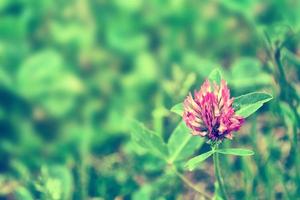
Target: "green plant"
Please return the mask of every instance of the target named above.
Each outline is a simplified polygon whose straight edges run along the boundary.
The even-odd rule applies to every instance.
[[[162,159],[174,172],[181,179],[188,185],[205,197],[210,199],[210,196],[205,192],[197,188],[178,171],[178,163],[175,161],[183,161],[189,157],[205,142],[204,139],[188,133],[189,131],[184,122],[181,122],[173,132],[169,138],[168,143],[164,143],[161,137],[156,133],[149,130],[141,124],[137,122],[133,122],[132,131],[132,137],[137,144]],[[216,138],[217,139],[211,138],[206,142],[210,144],[211,150],[192,158],[185,164],[185,168],[191,171],[198,167],[199,164],[211,156],[213,156],[214,168],[218,184],[217,186],[220,190],[220,198],[216,192],[215,197],[218,198],[228,199],[227,196],[220,170],[219,154],[242,156],[249,156],[255,154],[251,150],[239,148],[221,148],[219,147],[224,138],[220,139]],[[244,118],[248,117],[260,108],[265,103],[271,100],[272,96],[263,92],[254,92],[234,98],[233,106],[235,113]],[[221,82],[222,78],[221,73],[217,70],[213,70],[209,76],[209,80],[217,83]],[[181,116],[184,115],[184,107],[181,103],[174,106],[171,110]]]

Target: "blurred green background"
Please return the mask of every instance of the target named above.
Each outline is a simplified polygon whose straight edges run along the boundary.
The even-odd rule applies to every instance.
[[[245,125],[229,145],[248,147],[256,152],[254,157],[245,159],[230,157],[222,160],[223,169],[232,199],[300,199],[297,158],[297,143],[290,142],[299,132],[297,117],[300,102],[282,92],[287,86],[280,84],[278,72],[268,57],[273,47],[282,42],[286,77],[292,88],[299,92],[300,62],[300,41],[298,31],[300,27],[300,2],[296,0],[277,1],[241,0],[148,0],[0,0],[0,199],[92,199],[96,200],[111,199],[121,200],[174,199],[198,199],[197,194],[166,169],[165,165],[160,160],[141,149],[130,139],[130,120],[134,118],[144,123],[167,140],[180,118],[169,111],[172,106],[182,101],[190,90],[197,89],[213,68],[221,67],[234,96],[253,91],[268,91],[274,95],[274,100],[263,108],[254,116],[248,119]],[[194,172],[184,172],[185,176],[210,194],[214,193],[214,177],[211,160]],[[209,147],[204,144],[197,153],[202,152]]]

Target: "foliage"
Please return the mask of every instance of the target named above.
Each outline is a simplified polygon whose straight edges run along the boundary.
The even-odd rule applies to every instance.
[[[226,179],[226,186],[232,199],[298,199],[300,195],[300,166],[299,143],[300,112],[299,81],[300,74],[299,61],[299,30],[300,26],[299,1],[260,1],[256,0],[238,1],[229,0],[219,1],[172,1],[72,0],[66,1],[38,0],[1,0],[0,8],[0,199],[182,199],[200,199],[199,188],[209,196],[218,199],[221,193],[213,175],[210,157],[196,167],[191,173],[184,166],[189,159],[210,150],[208,145],[200,138],[191,137],[180,117],[169,110],[183,100],[189,92],[198,88],[211,71],[218,68],[228,82],[235,100],[235,106],[244,117],[248,116],[245,125],[231,143],[223,142],[222,153],[243,147],[254,150],[255,154],[249,157],[219,155]],[[179,114],[181,109],[179,105],[171,110]],[[219,76],[216,70],[211,79]],[[133,123],[132,118],[144,123]],[[188,182],[197,187],[192,188]]]

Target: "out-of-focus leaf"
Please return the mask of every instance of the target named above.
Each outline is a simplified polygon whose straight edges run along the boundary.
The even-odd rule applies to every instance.
[[[140,77],[143,77],[143,82],[148,83],[152,83],[157,80],[158,76],[158,66],[159,66],[154,56],[148,53],[144,52],[143,53],[139,53],[139,54],[135,56],[134,67],[134,71],[132,72],[133,76],[134,74],[136,79]],[[139,85],[142,83],[140,82],[136,83]]]
[[[142,200],[140,199],[146,200],[150,200],[151,198],[151,196],[152,188],[150,184],[145,184],[147,185],[144,185],[137,191],[133,193],[133,195],[132,199],[135,200]]]
[[[183,115],[183,111],[184,107],[183,109],[183,103],[179,103],[175,105],[171,108],[171,111],[181,116]]]
[[[166,159],[168,156],[168,150],[167,146],[159,136],[154,132],[149,130],[142,124],[138,122],[134,121],[132,121],[131,133],[134,140],[137,144],[146,149],[151,153],[152,153],[160,157],[161,158]]]
[[[50,50],[46,50],[30,57],[24,62],[17,74],[17,84],[19,91],[23,94],[27,96],[35,96],[45,92],[62,91],[66,91],[69,93],[77,93],[82,90],[82,86],[78,79],[68,71],[64,63],[62,58],[59,54],[54,51]]]
[[[262,65],[258,59],[257,59],[246,57],[237,60],[230,69],[230,77],[228,80],[229,84],[238,89],[249,87],[254,87],[271,84],[272,80],[272,76],[268,74],[262,70]]]
[[[286,21],[281,23],[278,23],[271,25],[264,29],[265,36],[268,41],[269,45],[276,46],[276,44],[277,42],[277,45],[280,44],[286,43],[293,42],[294,37],[293,36],[293,28],[290,23],[291,23],[291,20]]]
[[[90,46],[94,42],[93,39],[93,32],[88,28],[90,27],[83,25],[85,24],[69,23],[61,23],[61,21],[54,21],[49,25],[50,27],[51,35],[53,38],[53,40],[59,44],[64,45],[72,45],[76,47],[78,46],[82,48],[83,49]]]
[[[56,193],[59,189],[61,193],[61,195],[60,193],[61,199],[68,200],[66,199],[71,199],[73,190],[73,179],[69,169],[63,166],[51,166],[53,167],[49,167],[49,179],[47,180],[49,188],[47,188],[54,191],[51,191]],[[53,186],[60,186],[60,188],[51,188],[51,183],[54,183]]]
[[[223,154],[231,155],[242,156],[249,156],[254,155],[254,152],[252,150],[237,148],[228,148],[226,149],[217,149],[216,152]]]
[[[237,114],[245,118],[249,116],[259,109],[263,104],[271,100],[273,97],[269,94],[262,92],[255,92],[251,93],[237,97],[234,100],[233,106]]]
[[[18,187],[18,188],[14,193],[14,198],[17,200],[33,200],[33,198],[31,194],[26,188],[22,187]]]
[[[204,142],[203,138],[199,137],[193,137],[189,129],[188,129],[183,121],[181,121],[175,129],[171,135],[168,142],[169,156],[169,162],[172,163],[178,160],[181,160],[187,158],[193,154],[197,149],[199,149]]]
[[[34,103],[41,107],[52,115],[57,116],[61,116],[71,109],[73,107],[75,100],[74,98],[79,94],[80,94],[83,88],[81,81],[77,77],[67,70],[61,56],[54,51],[50,50],[45,50],[30,57],[21,65],[19,70],[17,73],[17,92]]]
[[[138,11],[140,8],[141,10],[142,4],[143,6],[143,1],[141,0],[133,0],[132,3],[127,3],[121,0],[115,0],[114,3],[119,9],[124,10],[129,12]]]
[[[10,87],[12,85],[12,81],[10,76],[9,75],[4,69],[0,67],[0,85],[4,85],[6,87]]]
[[[228,0],[220,2],[226,9],[231,10],[235,12],[240,13],[243,15],[247,16],[247,15],[252,13],[255,8],[256,2],[257,4],[256,0],[243,0],[239,1],[231,0]],[[243,9],[246,8],[248,9]]]
[[[183,57],[183,61],[182,66],[183,66],[191,71],[196,73],[198,75],[203,78],[206,78],[212,70],[213,69],[219,64],[210,59],[205,59],[200,57],[199,54],[193,51],[192,52],[186,51],[188,52],[184,52]]]
[[[284,102],[280,102],[280,104],[279,104],[282,115],[285,122],[285,123],[289,125],[287,128],[289,129],[294,126],[294,125],[298,123],[297,122],[295,114],[288,104]]]
[[[125,18],[118,19],[122,22],[118,23],[114,23],[113,18],[108,25],[106,31],[107,32],[107,36],[106,40],[108,45],[112,48],[118,52],[121,52],[125,54],[130,54],[137,53],[143,51],[147,45],[148,41],[148,39],[145,34],[138,30],[134,29],[134,26],[128,23],[126,23],[126,18]]]
[[[73,191],[73,178],[71,173],[69,169],[64,166],[59,165],[56,165],[52,166],[43,166],[41,170],[40,178],[39,182],[36,182],[35,185],[36,189],[39,190],[44,198],[56,199],[60,199],[64,200],[71,199]]]
[[[209,151],[205,153],[204,153],[193,158],[188,161],[185,165],[186,168],[191,171],[195,169],[198,165],[209,157],[215,152],[213,151]]]
[[[222,75],[219,69],[217,69],[219,68],[215,69],[209,74],[208,79],[212,82],[216,82],[217,84],[221,84],[220,83],[222,79]]]
[[[300,60],[299,56],[296,55],[289,50],[290,49],[284,48],[282,51],[283,57],[284,57],[289,61],[299,68],[300,68]]]

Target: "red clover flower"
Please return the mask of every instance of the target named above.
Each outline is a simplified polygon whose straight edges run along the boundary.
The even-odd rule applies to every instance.
[[[232,105],[234,99],[230,97],[230,91],[225,80],[221,80],[220,86],[216,82],[212,83],[208,80],[206,80],[201,87],[199,91],[194,91],[194,99],[191,94],[191,93],[187,96],[184,102],[184,108],[183,119],[188,127],[191,129],[193,135],[198,135],[203,137],[207,137],[211,142],[221,142],[225,138],[232,139],[232,131],[238,131],[244,121],[243,117],[236,115]]]

